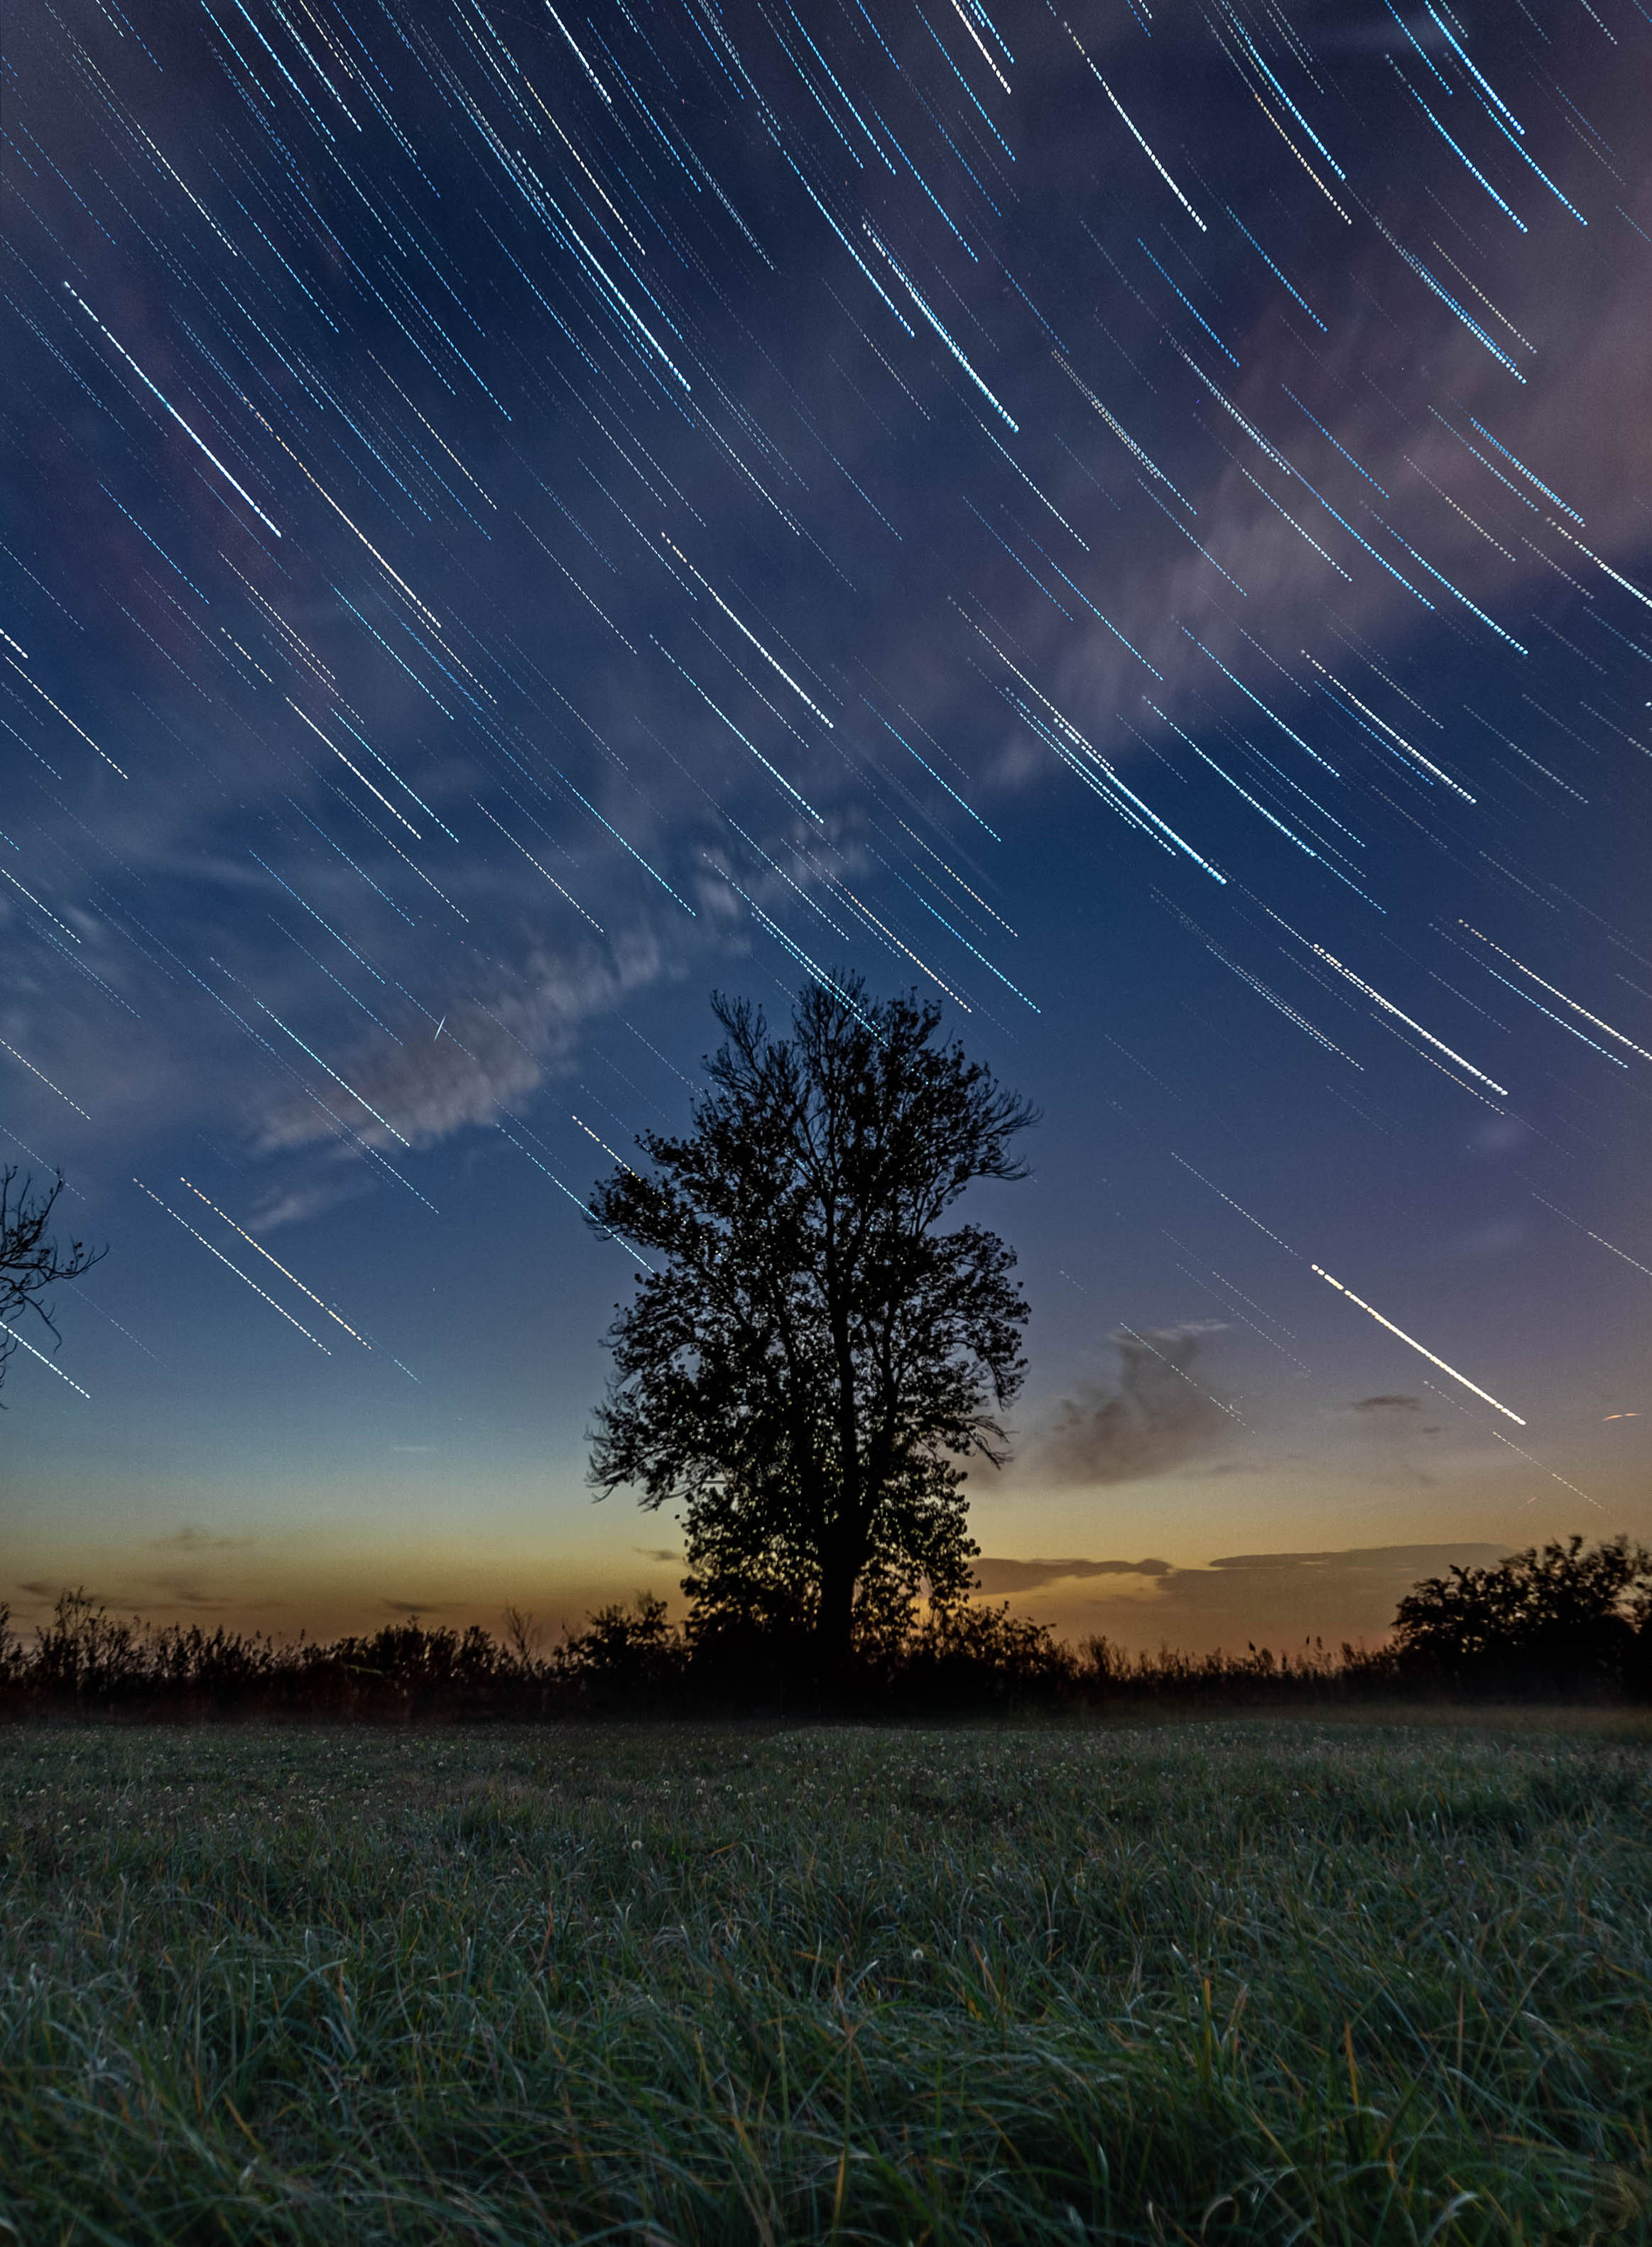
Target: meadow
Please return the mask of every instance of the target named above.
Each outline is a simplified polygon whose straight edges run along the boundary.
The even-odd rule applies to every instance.
[[[1652,2240],[1652,1721],[1628,1714],[1478,1712],[1419,1723],[1402,1712],[927,1728],[815,1725],[206,1725],[19,1723],[0,1728],[0,2235],[37,2246],[621,2241],[653,2247],[782,2247],[782,2243],[1327,2243],[1368,2247]]]

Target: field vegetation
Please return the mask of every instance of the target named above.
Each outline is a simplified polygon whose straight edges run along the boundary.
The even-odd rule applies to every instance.
[[[654,1712],[928,1714],[1119,1704],[1326,1700],[1414,1690],[1427,1682],[1388,1654],[1307,1646],[1292,1653],[1132,1654],[1102,1637],[1074,1649],[1031,1620],[980,1605],[932,1612],[910,1631],[860,1641],[853,1667],[822,1684],[810,1630],[672,1623],[664,1601],[646,1592],[600,1610],[547,1649],[532,1618],[508,1610],[503,1633],[407,1620],[325,1642],[124,1618],[82,1591],[67,1591],[29,1640],[12,1629],[0,1607],[0,1718],[72,1712],[185,1718],[262,1715],[388,1718],[495,1719]],[[1604,1682],[1593,1676],[1565,1682],[1594,1691]]]
[[[0,1733],[0,2232],[34,2247],[624,2242],[662,2247],[781,2247],[781,2243],[1338,2243],[1338,2247],[1570,2247],[1652,2235],[1652,1719],[1630,1711],[1405,1713],[956,1726],[676,1723],[447,1725],[13,1724]]]

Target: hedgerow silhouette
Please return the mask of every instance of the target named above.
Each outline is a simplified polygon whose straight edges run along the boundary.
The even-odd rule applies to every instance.
[[[1399,1603],[1392,1641],[1376,1649],[1308,1642],[1294,1650],[1132,1653],[1102,1636],[1074,1646],[1007,1608],[965,1603],[932,1610],[904,1635],[863,1640],[849,1673],[823,1693],[809,1629],[784,1615],[741,1627],[672,1622],[665,1601],[648,1592],[599,1609],[542,1654],[532,1617],[508,1608],[502,1635],[407,1620],[325,1643],[121,1618],[84,1589],[65,1590],[30,1643],[10,1628],[10,1610],[0,1606],[0,1715],[72,1711],[134,1715],[545,1718],[607,1713],[743,1713],[829,1707],[868,1714],[941,1714],[997,1708],[1087,1708],[1162,1702],[1239,1705],[1402,1697],[1652,1699],[1652,1554],[1621,1535],[1589,1548],[1579,1536],[1422,1582]]]

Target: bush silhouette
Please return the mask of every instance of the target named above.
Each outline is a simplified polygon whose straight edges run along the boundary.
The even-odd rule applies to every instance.
[[[1621,1534],[1587,1550],[1580,1534],[1528,1549],[1489,1567],[1453,1567],[1446,1576],[1423,1580],[1400,1602],[1396,1618],[1396,1648],[1402,1670],[1505,1690],[1586,1690],[1615,1686],[1644,1692],[1652,1678],[1652,1554]]]

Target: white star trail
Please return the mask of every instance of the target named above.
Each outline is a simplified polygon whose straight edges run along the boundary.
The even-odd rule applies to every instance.
[[[610,1313],[584,1231],[590,1177],[684,1121],[717,1035],[707,994],[750,997],[777,1023],[800,992],[910,991],[1044,1112],[1040,1192],[1005,1202],[1026,1273],[1119,1274],[1109,1328],[1154,1341],[1179,1288],[1268,1302],[1266,1267],[1328,1315],[1299,1241],[1318,1243],[1526,1398],[1543,1471],[1471,1435],[1439,1487],[1496,1520],[1501,1470],[1555,1506],[1634,1507],[1649,1419],[1603,1431],[1593,1404],[1642,1351],[1644,1079],[1651,1058],[1652,503],[1639,380],[1652,349],[1646,4],[1252,6],[991,12],[990,0],[658,9],[273,0],[62,0],[11,12],[4,45],[8,518],[0,538],[0,1062],[7,1131],[108,1257],[109,1315],[91,1323],[89,1489],[142,1454],[136,1356],[176,1322],[177,1472],[201,1475],[204,1427],[256,1427],[267,1328],[240,1297],[201,1339],[195,1248],[234,1233],[236,1275],[357,1341],[295,1410],[322,1457],[358,1439],[497,1464],[535,1361],[560,1415]],[[1245,1417],[1336,1480],[1333,1381],[1371,1338],[1333,1315],[1322,1367],[1265,1361]],[[155,1229],[121,1181],[176,1176],[202,1210]],[[1587,1278],[1533,1342],[1554,1254]],[[17,1360],[32,1412],[66,1406]]]
[[[1356,1307],[1414,1350],[1505,1417],[1524,1427],[1527,1422],[1380,1313],[1316,1263],[1310,1267],[1320,1277]]]

